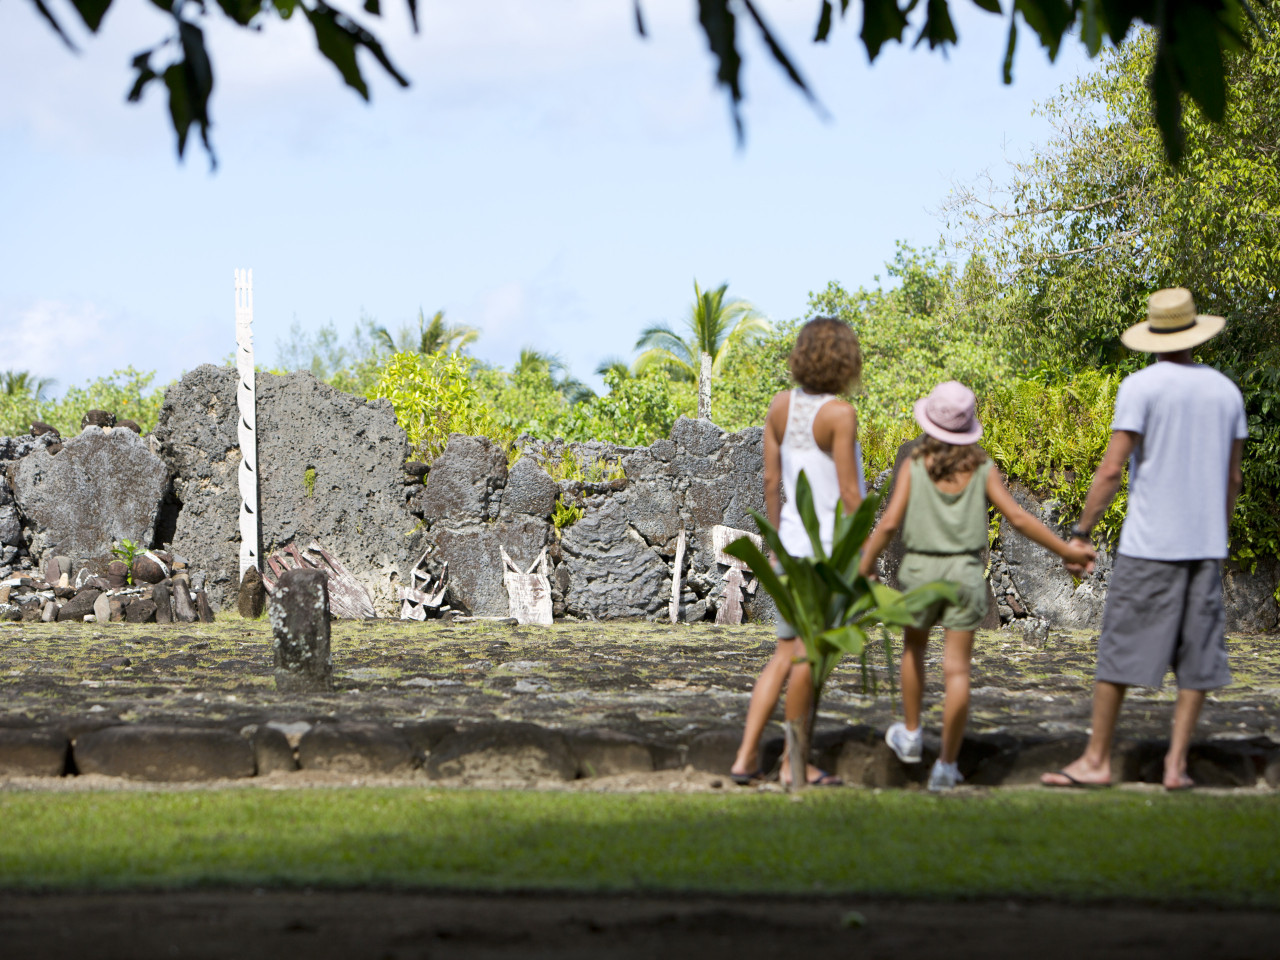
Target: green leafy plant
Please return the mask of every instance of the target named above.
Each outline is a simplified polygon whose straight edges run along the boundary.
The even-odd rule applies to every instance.
[[[786,726],[794,786],[805,784],[810,731],[827,679],[845,655],[864,657],[871,632],[882,626],[910,626],[917,613],[941,599],[958,602],[954,585],[948,581],[935,581],[905,593],[871,580],[859,572],[861,549],[872,528],[880,499],[875,493],[866,497],[856,512],[848,516],[837,503],[830,555],[824,549],[810,483],[802,470],[797,482],[796,505],[813,550],[812,557],[795,557],[786,550],[777,531],[762,514],[751,511],[758,529],[783,570],[780,575],[751,539],[743,536],[727,546],[725,552],[745,562],[774,601],[780,616],[793,626],[802,642],[812,671],[813,699],[809,717]]]
[[[144,548],[130,539],[124,539],[117,542],[112,548],[110,553],[123,561],[127,565],[126,580],[129,585],[133,585],[133,575],[132,570],[135,559],[139,554],[144,552]]]
[[[505,447],[512,441],[512,431],[499,424],[491,408],[484,402],[470,376],[470,360],[457,354],[426,354],[403,352],[390,357],[373,391],[373,397],[390,399],[399,423],[405,430],[416,458],[429,464],[442,452],[451,433],[485,436],[496,440]]]
[[[547,460],[542,466],[555,481],[574,481],[595,483],[626,478],[626,474],[619,456],[611,464],[607,458],[601,457],[584,465],[570,448],[565,448],[560,458]]]
[[[314,496],[316,477],[316,469],[312,466],[308,466],[304,472],[303,481],[305,495],[308,499]]]
[[[585,515],[585,509],[576,503],[561,496],[556,500],[552,518],[555,529],[559,533],[575,523]]]

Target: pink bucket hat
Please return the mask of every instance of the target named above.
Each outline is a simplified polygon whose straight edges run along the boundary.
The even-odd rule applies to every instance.
[[[957,381],[948,381],[938,385],[925,397],[915,402],[913,412],[916,420],[926,434],[944,442],[956,445],[967,445],[975,442],[983,435],[983,428],[976,418],[975,407],[975,397],[972,391]]]

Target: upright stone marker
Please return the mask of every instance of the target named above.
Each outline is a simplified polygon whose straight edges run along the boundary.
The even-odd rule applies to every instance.
[[[330,624],[326,573],[318,570],[297,568],[282,572],[268,600],[268,615],[272,626],[276,685],[278,690],[286,692],[325,692],[333,689],[330,647]]]
[[[249,567],[259,568],[259,531],[258,476],[256,426],[256,389],[251,325],[253,320],[252,285],[252,270],[236,270],[235,275],[235,315],[237,346],[236,356],[238,377],[237,396],[239,415],[237,430],[241,454],[238,476],[241,501],[239,521],[241,539],[240,568],[241,578]]]

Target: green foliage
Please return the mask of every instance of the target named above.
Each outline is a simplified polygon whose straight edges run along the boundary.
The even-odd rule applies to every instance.
[[[552,517],[553,525],[558,533],[571,526],[585,515],[585,509],[572,500],[567,500],[563,495],[557,498],[554,508]]]
[[[369,396],[380,376],[388,354],[379,335],[380,328],[370,316],[362,315],[346,342],[342,341],[333,323],[326,324],[313,334],[306,332],[295,318],[290,328],[288,339],[276,341],[276,369],[269,372],[307,371],[340,390],[362,396]],[[234,354],[228,361],[234,362]]]
[[[696,403],[692,384],[673,382],[663,371],[655,370],[633,377],[617,370],[610,370],[603,376],[610,390],[605,396],[589,398],[571,408],[560,423],[559,433],[565,440],[576,441],[597,440],[628,446],[643,446],[668,436],[679,415],[693,415]]]
[[[376,343],[389,353],[402,352],[416,352],[424,354],[445,353],[461,353],[479,337],[479,331],[471,326],[445,324],[443,310],[438,310],[428,322],[423,311],[419,308],[416,333],[406,325],[395,338],[384,326],[371,327]]]
[[[506,447],[513,440],[513,432],[498,422],[491,408],[485,403],[470,375],[470,360],[455,354],[398,353],[391,356],[374,388],[373,397],[390,399],[399,423],[406,430],[414,458],[430,464],[443,450],[451,432],[491,437]]]
[[[794,345],[801,321],[792,320],[775,324],[771,332],[754,339],[750,350],[735,350],[726,357],[719,380],[715,399],[714,420],[725,429],[734,432],[763,424],[770,402],[775,394],[792,386],[788,357]]]
[[[605,457],[597,458],[584,466],[572,450],[567,447],[559,458],[550,459],[543,463],[543,468],[555,481],[578,481],[596,483],[611,480],[624,479],[626,475],[620,457],[610,463]]]
[[[575,405],[595,395],[581,383],[570,375],[566,366],[557,356],[526,347],[509,373],[497,368],[478,367],[472,372],[478,388],[492,409],[499,424],[513,435],[528,434],[538,439],[550,440],[563,435],[565,419]]]
[[[317,472],[313,466],[308,466],[304,472],[303,480],[304,494],[308,499],[314,496],[315,487]]]
[[[801,470],[796,489],[796,505],[813,549],[812,557],[793,557],[784,547],[777,531],[762,514],[751,512],[761,534],[783,571],[779,575],[751,539],[743,536],[726,547],[726,552],[745,562],[775,602],[780,616],[793,626],[804,645],[812,670],[815,712],[827,679],[845,654],[864,658],[871,631],[882,625],[910,626],[918,612],[942,598],[957,602],[953,583],[939,580],[904,593],[868,579],[858,571],[862,547],[871,530],[879,504],[878,494],[869,494],[852,515],[845,515],[842,504],[837,503],[830,556],[824,549],[809,480]]]
[[[155,428],[163,402],[164,389],[150,389],[155,372],[141,372],[131,366],[114,372],[110,376],[97,378],[80,387],[71,387],[60,399],[43,400],[40,393],[0,393],[0,435],[27,434],[32,421],[38,419],[49,423],[65,436],[74,436],[80,432],[81,419],[87,410],[100,409],[114,413],[118,419],[131,419],[138,423],[145,434]]]
[[[640,374],[655,368],[667,369],[675,380],[696,381],[699,374],[702,353],[712,356],[712,374],[718,376],[728,354],[756,336],[770,332],[770,324],[749,302],[740,299],[726,300],[727,284],[705,291],[694,280],[695,300],[685,321],[686,335],[682,336],[664,324],[652,326],[643,331],[635,346],[642,352],[633,365],[634,372]]]
[[[132,570],[135,559],[139,554],[144,552],[144,547],[129,539],[124,539],[117,542],[111,549],[112,555],[122,560],[128,568],[126,572],[126,580],[129,585],[133,585],[133,574]]]
[[[979,417],[985,429],[981,443],[998,467],[1008,476],[1059,502],[1064,520],[1073,521],[1082,511],[1093,474],[1108,444],[1115,397],[1121,376],[1084,370],[1056,383],[1026,378],[999,385],[979,399]],[[1112,542],[1118,534],[1127,504],[1127,489],[1124,485],[1096,528],[1099,539]]]
[[[919,434],[911,416],[912,404],[943,380],[957,379],[980,395],[1010,375],[1008,362],[987,333],[988,319],[973,289],[982,287],[985,279],[976,267],[959,276],[952,264],[939,264],[936,251],[914,249],[900,242],[893,261],[886,265],[889,278],[899,280],[897,287],[862,289],[851,295],[833,281],[824,291],[810,295],[809,312],[847,320],[859,336],[864,360],[862,394],[856,399],[860,437],[868,470],[875,472],[892,465],[899,444]]]
[[[1147,80],[1161,53],[1156,36],[1146,35],[1105,56],[1099,69],[1070,84],[1043,109],[1058,134],[1025,162],[1013,164],[1008,186],[990,196],[964,190],[951,206],[951,221],[965,230],[963,245],[999,279],[1000,295],[989,297],[992,333],[1021,369],[1053,383],[1089,368],[1125,374],[1145,365],[1146,357],[1128,352],[1118,341],[1123,329],[1144,318],[1147,295],[1160,287],[1185,286],[1193,292],[1200,310],[1228,317],[1225,333],[1196,350],[1196,358],[1228,373],[1242,388],[1251,428],[1243,465],[1246,484],[1230,529],[1233,553],[1242,560],[1280,554],[1280,302],[1280,177],[1274,147],[1280,136],[1280,14],[1273,5],[1255,10],[1264,29],[1255,33],[1250,53],[1234,53],[1224,60],[1231,91],[1220,126],[1192,113],[1186,117],[1186,154],[1179,168],[1167,167],[1160,147]]]
[[[1226,101],[1223,62],[1226,54],[1242,46],[1246,19],[1256,6],[1239,0],[1205,3],[1200,0],[1169,0],[1155,5],[1147,0],[1113,0],[1107,3],[1077,2],[1068,4],[1060,0],[1020,0],[1009,8],[1009,29],[1003,64],[1003,82],[1012,83],[1012,65],[1018,37],[1018,19],[1036,35],[1052,61],[1066,35],[1078,34],[1091,58],[1098,55],[1106,39],[1119,46],[1137,22],[1157,29],[1157,53],[1144,79],[1154,93],[1153,114],[1165,155],[1174,163],[1183,155],[1182,96],[1187,95],[1207,118],[1221,121]],[[930,49],[946,49],[959,41],[947,0],[932,0],[921,10],[915,0],[863,0],[860,37],[872,62],[889,40],[902,43],[910,25],[907,15],[916,10],[914,46],[927,41]],[[742,62],[736,35],[736,7],[731,0],[698,0],[699,19],[717,64],[716,81],[727,91],[740,137],[743,129],[738,108],[743,97],[740,75]],[[744,5],[768,50],[792,83],[813,103],[816,99],[783,47],[752,4]],[[814,42],[826,42],[835,22],[835,0],[819,0]],[[997,0],[977,0],[979,7],[1000,17],[1002,9]],[[851,4],[840,0],[839,17],[843,21]]]

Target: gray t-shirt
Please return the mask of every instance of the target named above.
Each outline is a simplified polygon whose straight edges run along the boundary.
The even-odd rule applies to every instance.
[[[1124,379],[1117,393],[1112,428],[1141,434],[1130,461],[1129,501],[1119,543],[1119,552],[1135,558],[1169,561],[1227,557],[1226,501],[1231,447],[1235,440],[1248,438],[1247,422],[1241,392],[1229,378],[1208,366],[1159,361]]]

